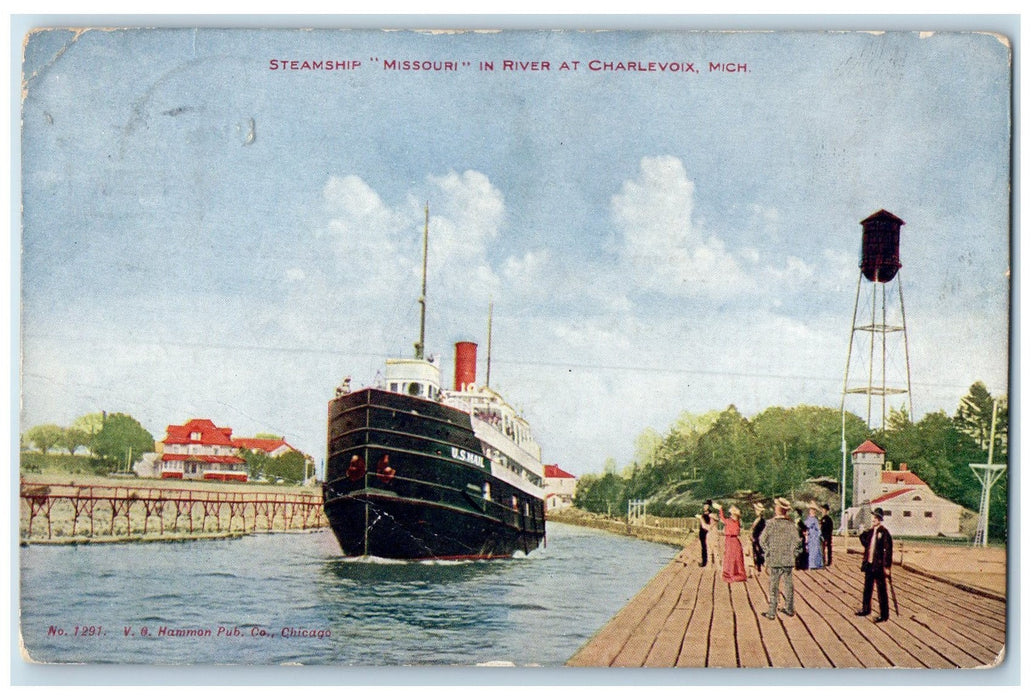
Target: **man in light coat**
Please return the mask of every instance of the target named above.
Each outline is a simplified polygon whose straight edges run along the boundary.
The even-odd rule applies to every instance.
[[[791,505],[785,498],[777,498],[774,504],[775,516],[767,521],[760,539],[761,546],[766,556],[766,562],[770,577],[769,590],[769,611],[762,614],[769,619],[777,619],[777,604],[781,580],[784,581],[785,606],[779,610],[789,616],[794,616],[794,604],[793,575],[798,537],[796,523],[788,517]]]

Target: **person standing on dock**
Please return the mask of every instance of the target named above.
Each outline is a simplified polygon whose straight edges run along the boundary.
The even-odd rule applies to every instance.
[[[817,504],[814,502],[809,504],[808,509],[808,516],[804,522],[806,529],[806,541],[808,557],[808,569],[819,569],[823,567],[823,554],[821,527],[820,522],[817,516]]]
[[[777,619],[777,605],[781,580],[784,581],[785,606],[781,609],[787,616],[794,616],[793,568],[795,564],[795,555],[798,536],[796,525],[788,516],[792,505],[784,498],[777,498],[774,505],[775,517],[768,520],[760,538],[760,544],[765,554],[767,565],[770,573],[769,592],[769,611],[762,614],[769,619]]]
[[[756,576],[760,573],[765,560],[763,550],[760,542],[760,538],[765,528],[764,509],[763,504],[758,502],[753,504],[753,508],[755,513],[755,519],[751,528],[751,537],[753,560]]]
[[[711,526],[711,514],[712,500],[705,500],[703,507],[703,512],[698,516],[699,522],[699,534],[701,557],[700,567],[705,567],[708,562],[707,536]]]
[[[834,529],[833,521],[830,515],[830,507],[827,503],[821,505],[822,515],[820,521],[821,535],[824,551],[824,558],[825,566],[830,567],[832,563],[833,527]]]
[[[857,617],[871,614],[872,593],[875,582],[877,587],[880,614],[874,621],[878,623],[887,621],[889,616],[887,585],[886,579],[891,576],[893,541],[891,535],[883,525],[884,511],[879,507],[872,510],[873,526],[861,534],[859,539],[864,548],[863,562],[861,568],[864,573],[864,583],[862,608],[856,612]]]
[[[737,506],[731,506],[729,510],[730,514],[729,518],[725,516],[721,505],[717,504],[720,520],[724,527],[724,553],[722,578],[724,582],[741,582],[747,579],[744,561],[743,548],[739,538],[741,529],[740,510]]]
[[[796,508],[795,510],[797,517],[795,521],[798,539],[796,543],[795,560],[795,569],[804,570],[808,568],[808,553],[806,541],[807,529],[804,520],[803,512],[801,508]]]

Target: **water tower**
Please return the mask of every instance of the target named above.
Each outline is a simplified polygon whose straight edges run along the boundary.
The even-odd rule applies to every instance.
[[[867,425],[873,429],[876,417],[876,408],[880,411],[880,427],[884,429],[889,415],[888,396],[906,396],[910,420],[913,416],[908,345],[903,297],[899,271],[902,266],[899,253],[900,230],[905,221],[882,209],[863,220],[862,247],[856,296],[842,396],[843,422],[847,397],[856,395],[865,397],[864,406],[856,413],[865,414]]]

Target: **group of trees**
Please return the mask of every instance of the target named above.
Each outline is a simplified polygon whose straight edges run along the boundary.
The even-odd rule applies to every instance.
[[[611,460],[602,475],[586,475],[579,480],[574,505],[593,512],[626,513],[628,499],[647,499],[650,514],[673,516],[694,516],[699,501],[708,498],[724,498],[741,491],[757,492],[767,498],[803,491],[807,479],[818,477],[841,480],[843,419],[838,409],[820,407],[768,408],[749,420],[732,405],[725,410],[697,416],[685,413],[664,436],[648,428],[637,440],[635,460],[619,474]],[[858,416],[845,414],[844,437],[850,451],[868,438],[884,448],[893,464],[904,463],[939,495],[977,512],[982,488],[969,464],[987,462],[994,400],[983,383],[977,382],[964,397],[954,418],[942,412],[930,413],[914,424],[904,409],[892,412],[884,429],[871,431]],[[990,533],[993,537],[1006,537],[1006,482],[1000,479],[992,494]],[[1008,412],[1004,398],[998,404],[992,460],[996,463],[1006,462]],[[852,483],[845,483],[847,499]]]
[[[273,481],[281,479],[287,482],[302,482],[306,476],[307,459],[302,453],[292,450],[276,457],[272,457],[261,450],[254,450],[242,449],[239,456],[247,463],[248,473],[251,478],[258,478],[263,477]]]
[[[138,421],[128,414],[118,413],[92,413],[78,417],[68,428],[52,424],[37,425],[27,430],[22,437],[23,447],[33,447],[44,455],[54,451],[66,451],[71,456],[83,449],[94,460],[110,467],[124,466],[128,460],[135,461],[142,453],[154,451],[155,439]]]

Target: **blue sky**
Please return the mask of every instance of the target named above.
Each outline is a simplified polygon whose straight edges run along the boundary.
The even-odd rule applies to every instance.
[[[22,426],[70,420],[98,409],[132,413],[160,440],[166,425],[205,416],[241,435],[272,431],[321,460],[325,451],[325,405],[343,375],[370,384],[387,356],[408,356],[416,339],[423,205],[430,203],[428,345],[450,377],[454,341],[478,340],[483,376],[488,303],[494,302],[492,383],[532,421],[547,460],[579,475],[632,459],[634,438],[648,426],[663,433],[682,411],[702,412],[734,404],[747,416],[773,405],[839,405],[855,295],[862,219],[883,207],[905,220],[901,246],[915,413],[954,410],[972,382],[982,380],[995,395],[1008,393],[1009,189],[1009,51],[1000,38],[985,34],[574,32],[431,33],[317,30],[238,31],[162,29],[37,33],[26,43],[23,79]],[[590,71],[591,60],[691,62],[700,73]],[[272,71],[270,59],[358,59],[364,65],[351,71]],[[450,72],[384,71],[383,59],[470,61]],[[504,59],[550,61],[550,71],[502,72]],[[748,65],[746,72],[709,72],[709,61]],[[558,71],[561,61],[581,61],[577,71]],[[476,70],[483,59],[496,62],[493,73]]]

